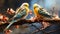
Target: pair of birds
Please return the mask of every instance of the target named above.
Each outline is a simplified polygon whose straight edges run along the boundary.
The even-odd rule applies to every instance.
[[[9,28],[12,24],[16,22],[20,19],[25,19],[27,16],[29,12],[29,4],[27,3],[23,3],[16,11],[16,13],[12,19],[9,23],[10,23],[5,29],[5,30],[9,29]],[[43,18],[47,17],[45,18],[50,18],[54,17],[47,12],[47,11],[37,4],[34,4],[33,7],[34,12],[35,16],[39,16]]]

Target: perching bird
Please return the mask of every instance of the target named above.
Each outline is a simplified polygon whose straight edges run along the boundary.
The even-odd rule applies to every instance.
[[[25,19],[27,17],[29,10],[29,4],[27,3],[23,3],[16,11],[16,13],[12,19],[9,23],[10,23],[5,29],[5,30],[9,29],[10,26],[14,23],[21,19]]]
[[[45,29],[45,27],[47,27],[48,25],[47,26],[44,26],[45,24],[48,24],[44,22],[45,19],[47,20],[47,19],[52,19],[52,18],[55,17],[48,13],[46,10],[39,5],[38,4],[35,4],[33,5],[34,14],[35,14],[37,20],[39,21],[39,20],[43,20],[42,22],[40,22],[42,24],[42,28],[41,29]],[[44,22],[44,23],[43,22]]]
[[[38,4],[34,4],[33,7],[34,12],[35,16],[36,16],[42,19],[48,18],[52,18],[53,16],[50,14],[44,9],[39,5]]]

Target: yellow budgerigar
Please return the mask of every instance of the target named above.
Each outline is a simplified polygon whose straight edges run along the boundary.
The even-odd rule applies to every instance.
[[[34,12],[35,16],[39,17],[43,19],[47,18],[51,18],[54,17],[50,14],[43,8],[39,5],[38,4],[34,4],[33,7]]]

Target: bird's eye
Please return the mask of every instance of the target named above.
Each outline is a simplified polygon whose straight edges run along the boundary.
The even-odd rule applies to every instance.
[[[30,6],[27,5],[23,5],[28,7]]]

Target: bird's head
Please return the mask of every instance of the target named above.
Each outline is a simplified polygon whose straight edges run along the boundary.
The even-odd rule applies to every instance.
[[[36,4],[35,5],[34,3],[33,8],[37,10],[38,9],[42,9],[42,7],[40,5]]]
[[[21,8],[26,9],[27,14],[29,11],[29,4],[27,3],[23,3],[21,6]]]
[[[16,9],[16,13],[19,12],[19,11],[24,9],[29,10],[29,4],[27,3],[23,3],[20,7]]]
[[[24,3],[20,6],[23,7],[29,7],[29,4],[28,3]]]
[[[33,8],[43,8],[41,6],[36,3],[36,4],[33,5]]]

